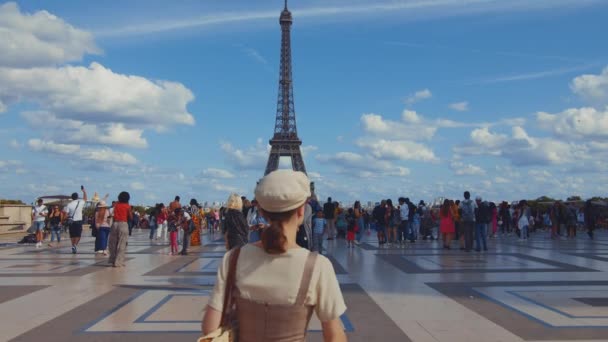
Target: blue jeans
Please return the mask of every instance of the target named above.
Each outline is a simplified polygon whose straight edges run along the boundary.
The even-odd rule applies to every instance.
[[[110,233],[110,228],[108,227],[100,227],[97,231],[97,236],[95,242],[95,251],[103,251],[107,249],[108,245],[108,237]]]
[[[481,244],[483,244],[483,249],[487,251],[487,241],[486,237],[487,233],[487,224],[485,223],[476,223],[475,230],[476,248],[477,252],[481,250]]]
[[[356,239],[359,243],[360,242],[363,236],[363,231],[365,227],[363,216],[358,219],[358,225],[359,229],[356,233]]]
[[[157,228],[156,224],[151,224],[149,227],[150,231],[149,235],[149,239],[151,240],[156,236],[156,232]]]
[[[520,229],[520,239],[528,239],[528,231],[529,227],[530,226],[526,225]]]
[[[56,237],[57,242],[59,243],[61,239],[61,231],[59,226],[58,225],[56,226],[52,226],[51,229],[51,242],[54,242]]]

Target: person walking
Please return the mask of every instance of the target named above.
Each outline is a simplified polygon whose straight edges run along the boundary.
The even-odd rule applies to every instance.
[[[97,229],[95,244],[95,252],[107,256],[108,254],[107,247],[108,249],[108,239],[110,232],[111,225],[110,220],[110,212],[107,205],[105,201],[100,201],[97,206],[97,210],[95,220],[96,229]]]
[[[72,245],[72,254],[76,254],[78,244],[81,238],[83,227],[83,210],[85,206],[88,199],[86,190],[85,190],[84,186],[81,186],[81,190],[83,194],[83,198],[79,199],[78,193],[73,193],[71,196],[72,200],[64,209],[64,213],[66,214],[69,233]]]
[[[37,204],[32,210],[31,218],[36,232],[36,248],[41,248],[43,239],[43,232],[45,228],[45,222],[48,215],[48,211],[47,207],[43,204],[43,200],[38,198]]]
[[[358,230],[357,229],[356,235],[355,244],[359,245],[363,236],[363,232],[365,228],[364,215],[363,209],[362,209],[360,201],[356,201],[354,204],[354,215],[357,222]]]
[[[125,257],[129,233],[128,227],[128,223],[132,218],[132,212],[129,204],[130,196],[129,192],[121,192],[118,197],[118,202],[115,204],[113,212],[113,222],[109,238],[109,263],[114,267],[124,267]]]
[[[530,213],[530,209],[527,205],[527,201],[521,200],[519,203],[519,210],[518,227],[520,231],[520,236],[519,240],[522,241],[527,240],[529,236],[529,223],[531,214]]]
[[[459,208],[461,211],[461,222],[463,230],[464,236],[464,249],[466,252],[470,252],[472,248],[473,244],[473,236],[475,228],[475,214],[477,206],[475,202],[470,199],[470,192],[465,190],[464,195],[464,200],[460,202]]]
[[[55,205],[52,210],[48,217],[49,218],[49,222],[51,233],[51,240],[48,246],[53,247],[52,243],[53,243],[56,237],[57,242],[56,247],[59,247],[61,238],[61,227],[62,215],[59,207]]]
[[[191,227],[190,228],[191,233],[190,234],[190,246],[200,246],[202,242],[201,239],[201,227],[203,215],[201,213],[201,207],[199,203],[198,203],[196,199],[191,199],[190,204]]]
[[[299,247],[296,242],[296,233],[304,218],[304,206],[306,198],[310,196],[310,181],[304,173],[287,170],[277,170],[265,176],[256,187],[255,196],[270,225],[262,234],[262,241],[231,250],[224,257],[219,268],[214,289],[208,303],[202,323],[202,334],[208,334],[220,328],[223,313],[234,313],[237,318],[239,342],[263,341],[268,342],[305,341],[311,316],[314,312],[321,323],[325,341],[340,342],[347,340],[340,318],[347,309],[332,264],[326,257]]]
[[[594,238],[594,231],[596,227],[597,218],[597,214],[591,199],[590,199],[585,202],[584,209],[584,222],[587,233],[591,240],[595,239]]]
[[[182,249],[179,254],[184,256],[188,255],[188,249],[192,231],[193,231],[193,224],[191,216],[187,211],[182,208],[179,208],[175,210],[178,214],[178,220],[179,224],[178,225],[180,229],[183,233],[182,234]]]
[[[242,211],[242,198],[236,194],[231,194],[228,199],[224,213],[224,222],[223,227],[227,250],[232,250],[233,248],[242,246],[248,243],[249,228]]]
[[[325,219],[327,223],[327,233],[328,237],[327,240],[332,240],[337,236],[336,227],[336,205],[332,202],[332,198],[328,197],[327,203],[324,204],[323,209]]]
[[[157,203],[150,213],[148,223],[149,221],[149,240],[153,240],[156,235],[157,227],[157,220],[156,218],[158,209],[158,205]]]

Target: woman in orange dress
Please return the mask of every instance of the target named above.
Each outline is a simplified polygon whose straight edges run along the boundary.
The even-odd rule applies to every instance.
[[[201,227],[201,215],[200,211],[201,211],[200,207],[196,199],[191,199],[190,204],[190,213],[192,221],[194,228],[191,234],[190,241],[190,246],[201,246],[201,237],[200,233]]]
[[[451,249],[450,244],[453,238],[455,231],[454,218],[453,209],[448,199],[445,199],[443,204],[440,209],[439,215],[440,217],[440,231],[442,236],[444,249]]]

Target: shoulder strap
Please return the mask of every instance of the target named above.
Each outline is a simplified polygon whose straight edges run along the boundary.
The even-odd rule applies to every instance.
[[[318,255],[318,252],[311,252],[308,256],[306,262],[299,290],[296,299],[295,306],[303,306],[309,289],[312,276]]]
[[[77,200],[77,205],[74,210],[74,213],[70,216],[70,220],[71,218],[72,220],[75,215],[77,209],[78,209],[80,202],[80,200]]]
[[[224,303],[222,311],[222,316],[220,326],[224,326],[228,324],[230,313],[231,315],[231,309],[233,302],[233,295],[235,286],[236,278],[236,269],[241,249],[240,247],[234,249],[231,256],[229,263],[229,268],[227,278],[225,285],[224,298]]]

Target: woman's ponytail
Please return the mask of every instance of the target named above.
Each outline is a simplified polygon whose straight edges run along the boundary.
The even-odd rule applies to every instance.
[[[268,220],[269,226],[262,230],[261,241],[265,251],[270,254],[281,254],[286,252],[287,239],[284,232],[283,223],[292,217],[297,209],[295,209],[290,211],[281,213],[275,213],[263,212],[264,217]]]

